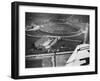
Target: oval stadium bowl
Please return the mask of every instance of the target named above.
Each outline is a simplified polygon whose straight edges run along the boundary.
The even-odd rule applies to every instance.
[[[42,28],[41,26],[40,30],[43,32],[50,33],[58,35],[66,35],[75,34],[79,32],[81,28],[82,27],[75,26],[70,24],[62,23],[47,23],[49,24],[44,24]]]

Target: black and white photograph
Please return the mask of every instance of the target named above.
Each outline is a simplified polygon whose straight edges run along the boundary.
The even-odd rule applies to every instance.
[[[83,75],[93,74],[97,74],[97,7],[92,6],[70,5],[53,4],[43,3],[37,3],[17,2],[13,2],[12,5],[12,58],[11,62],[12,66],[12,69],[11,74],[12,78],[16,79],[33,78],[51,77],[62,76]]]
[[[65,14],[60,14],[42,13],[36,13],[26,12],[25,15],[25,49],[26,53],[25,60],[25,67],[28,68],[48,67],[52,67],[67,66],[78,66],[89,65],[89,61],[90,55],[89,50],[90,52],[89,43],[90,45],[89,36],[89,15],[83,15]]]

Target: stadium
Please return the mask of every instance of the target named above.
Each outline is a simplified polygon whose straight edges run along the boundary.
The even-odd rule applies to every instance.
[[[26,56],[25,60],[26,66],[24,67],[29,68],[35,68],[46,67],[50,67],[67,66],[67,62],[71,56],[78,45],[85,44],[89,44],[89,16],[87,15],[83,15],[65,14],[60,14],[42,13],[26,13],[26,17],[25,22],[26,22],[25,26],[25,33],[26,45],[25,43]]]

